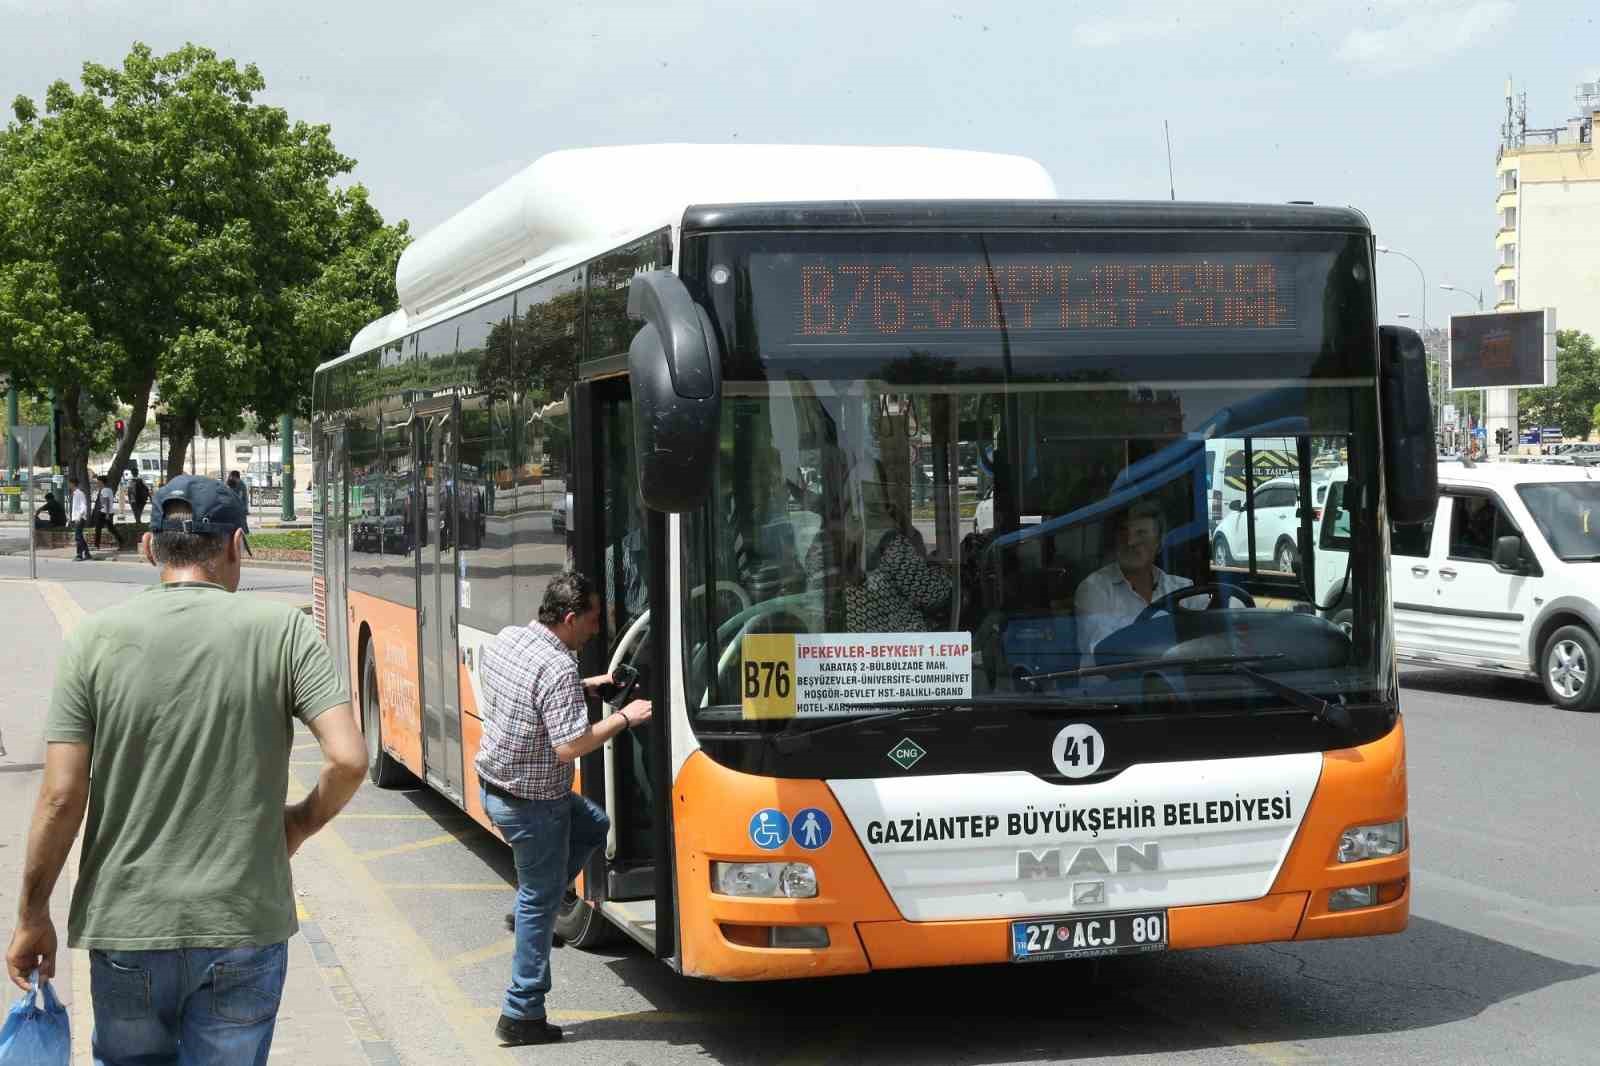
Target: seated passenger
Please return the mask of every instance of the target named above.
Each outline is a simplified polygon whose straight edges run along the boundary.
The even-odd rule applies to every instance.
[[[1154,565],[1164,532],[1164,517],[1158,505],[1140,501],[1121,513],[1117,519],[1117,559],[1091,574],[1079,584],[1074,599],[1079,650],[1089,656],[1096,644],[1110,634],[1131,624],[1151,602],[1171,592],[1191,586],[1190,580],[1165,573]]]
[[[812,589],[831,591],[842,587],[846,632],[923,632],[943,629],[949,623],[935,612],[948,608],[953,586],[949,571],[928,559],[921,536],[914,527],[904,523],[880,535],[875,555],[867,561],[864,575],[859,566],[861,530],[852,522],[848,527],[821,531],[812,543],[804,565]]]

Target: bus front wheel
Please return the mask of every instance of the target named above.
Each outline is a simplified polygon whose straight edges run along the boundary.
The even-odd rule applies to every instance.
[[[368,756],[368,778],[378,788],[389,789],[401,787],[410,782],[411,776],[405,767],[383,750],[380,704],[375,661],[370,645],[363,656],[361,696],[361,723]]]
[[[597,907],[578,896],[573,888],[569,886],[555,919],[554,927],[557,934],[570,945],[585,950],[600,948],[616,941],[620,932],[600,913]]]

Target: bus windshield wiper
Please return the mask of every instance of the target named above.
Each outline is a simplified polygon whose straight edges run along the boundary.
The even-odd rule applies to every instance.
[[[1296,707],[1308,711],[1321,722],[1341,732],[1350,732],[1353,728],[1352,717],[1342,701],[1335,703],[1279,680],[1251,667],[1250,662],[1259,661],[1260,657],[1249,659],[1241,657],[1210,662],[1197,668],[1197,673],[1210,670],[1227,672],[1248,678]]]
[[[1019,667],[1014,673],[1014,680],[1037,689],[1038,683],[1101,676],[1109,677],[1117,674],[1177,668],[1189,669],[1252,663],[1260,663],[1282,658],[1281,654],[1274,655],[1162,657],[1110,662],[1064,671],[1030,674]]]
[[[1095,676],[1112,676],[1124,673],[1173,669],[1198,673],[1214,671],[1226,672],[1246,677],[1298,708],[1308,711],[1330,727],[1347,732],[1353,727],[1351,716],[1342,703],[1334,703],[1283,682],[1254,668],[1261,664],[1284,658],[1282,653],[1267,655],[1192,656],[1188,657],[1154,658],[1107,663],[1078,669],[1047,674],[1018,675],[1018,681],[1030,684],[1046,681]]]
[[[1032,696],[1019,698],[986,694],[981,698],[940,701],[912,701],[873,705],[893,708],[881,713],[850,717],[809,729],[797,728],[801,719],[795,718],[783,731],[771,735],[772,744],[783,753],[799,750],[809,745],[814,737],[831,732],[896,721],[911,721],[929,718],[952,709],[981,710],[994,709],[1012,711],[1065,711],[1074,713],[1119,710],[1120,706],[1114,703],[1087,703],[1069,698],[1061,699],[1041,699]]]

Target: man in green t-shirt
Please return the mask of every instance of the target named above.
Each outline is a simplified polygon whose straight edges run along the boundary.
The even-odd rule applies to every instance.
[[[231,594],[239,584],[245,510],[237,496],[216,479],[182,476],[158,491],[141,552],[162,570],[160,584],[82,623],[66,641],[46,721],[47,762],[27,844],[16,929],[6,956],[11,980],[25,988],[30,971],[53,977],[58,940],[48,909],[50,895],[87,809],[87,823],[69,917],[68,946],[89,949],[95,1020],[92,1043],[96,1064],[167,1063],[225,1064],[266,1062],[285,976],[287,939],[298,929],[288,861],[300,845],[333,818],[357,790],[366,767],[366,749],[329,653],[309,618],[288,605]],[[285,806],[293,722],[304,721],[321,746],[325,762],[317,785],[302,802]]]

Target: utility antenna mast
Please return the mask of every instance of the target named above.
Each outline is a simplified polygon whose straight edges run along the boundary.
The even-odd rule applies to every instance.
[[[1170,199],[1175,201],[1175,185],[1173,177],[1172,157],[1170,135],[1170,128],[1168,120],[1164,119],[1163,122],[1166,144],[1168,166],[1169,168],[1169,189]]]

